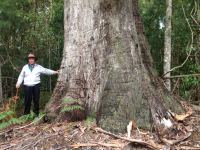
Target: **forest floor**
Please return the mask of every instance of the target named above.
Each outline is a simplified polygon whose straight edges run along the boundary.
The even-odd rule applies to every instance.
[[[169,145],[160,141],[156,134],[150,132],[138,130],[133,130],[130,138],[127,138],[127,134],[123,134],[115,135],[97,127],[94,122],[89,122],[85,121],[79,122],[71,122],[53,123],[49,124],[45,123],[41,123],[35,124],[31,122],[21,125],[16,125],[5,129],[0,132],[0,150],[38,150],[42,149],[47,150],[62,150],[79,149],[96,150],[94,149],[102,150],[106,149],[114,150],[118,150],[123,149],[127,150],[136,149],[166,149],[164,150],[173,149],[186,149],[184,150],[200,149],[200,111],[197,111],[183,121],[184,126],[192,128],[192,134],[188,138],[181,140],[174,145]]]

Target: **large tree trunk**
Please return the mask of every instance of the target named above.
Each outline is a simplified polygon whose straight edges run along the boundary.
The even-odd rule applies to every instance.
[[[65,23],[64,27],[65,31],[65,41],[61,69],[55,89],[51,100],[46,108],[49,118],[54,118],[58,116],[66,117],[60,114],[62,98],[70,98],[79,99],[84,105],[88,114],[97,113],[97,124],[105,129],[115,132],[125,132],[127,124],[130,120],[134,120],[139,126],[149,129],[152,125],[160,126],[161,122],[169,117],[168,109],[178,112],[182,112],[182,108],[179,104],[168,91],[164,89],[162,81],[157,77],[155,72],[152,67],[152,62],[149,49],[143,32],[143,28],[140,16],[138,10],[137,0],[97,0],[93,1],[89,0],[65,0],[65,13],[64,17]]]
[[[172,10],[172,0],[166,0],[166,11],[165,28],[165,34],[164,51],[164,66],[163,68],[165,77],[169,78],[165,80],[165,84],[168,90],[171,91],[171,85],[170,76],[170,72],[169,72],[171,68],[171,26]]]

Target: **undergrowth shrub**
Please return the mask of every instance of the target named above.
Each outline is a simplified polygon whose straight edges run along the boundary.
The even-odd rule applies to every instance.
[[[35,119],[35,115],[32,111],[30,114],[19,116],[21,117],[17,117],[16,109],[17,105],[18,101],[20,104],[20,100],[17,101],[17,102],[15,101],[11,98],[5,101],[1,104],[0,115],[0,129],[3,129],[8,127],[12,125],[21,124],[22,124],[28,121],[32,121],[33,120],[37,121],[37,117],[36,120]],[[38,118],[39,118],[45,114],[43,114],[41,113]]]

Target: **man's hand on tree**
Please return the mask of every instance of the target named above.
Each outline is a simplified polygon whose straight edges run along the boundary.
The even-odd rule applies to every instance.
[[[57,73],[55,74],[59,74],[60,70],[54,71]]]

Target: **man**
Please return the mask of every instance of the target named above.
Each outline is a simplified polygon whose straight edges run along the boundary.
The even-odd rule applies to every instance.
[[[36,58],[34,54],[32,53],[31,52],[28,56],[28,64],[25,65],[22,70],[18,78],[18,80],[16,84],[16,88],[19,89],[21,84],[24,80],[24,91],[25,95],[24,106],[24,115],[29,114],[30,114],[30,111],[32,99],[33,99],[34,106],[33,111],[37,117],[39,114],[39,108],[40,90],[40,75],[43,74],[49,75],[58,74],[59,72],[60,71],[56,71],[45,68],[38,64],[36,64]]]

